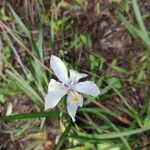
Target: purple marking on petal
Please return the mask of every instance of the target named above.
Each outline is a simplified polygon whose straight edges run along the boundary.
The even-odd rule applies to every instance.
[[[69,85],[65,83],[64,86],[65,88],[69,88]]]
[[[73,84],[73,83],[71,79],[66,83],[64,83],[64,87],[66,90],[70,90],[72,88]]]
[[[71,86],[69,84],[66,83],[65,82],[64,87],[67,91],[71,89]]]
[[[69,85],[71,85],[72,81],[71,79],[69,82]]]
[[[71,88],[74,84],[74,81],[71,77],[68,82],[68,83],[70,86]]]

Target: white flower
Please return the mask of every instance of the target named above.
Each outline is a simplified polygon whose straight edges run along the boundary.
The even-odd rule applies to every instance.
[[[97,96],[100,94],[100,90],[99,89],[95,83],[91,81],[77,82],[82,78],[88,77],[87,76],[87,74],[79,73],[73,70],[69,70],[70,77],[68,77],[68,73],[67,69],[65,65],[61,59],[53,55],[52,56],[50,61],[50,65],[53,71],[57,77],[61,82],[57,82],[56,80],[52,79],[50,81],[48,88],[48,94],[46,95],[45,102],[45,110],[55,107],[61,99],[61,98],[67,94],[68,94],[67,101],[67,110],[69,114],[73,121],[75,121],[75,117],[76,113],[78,107],[83,105],[83,97],[78,93],[82,93],[87,94],[93,96]]]

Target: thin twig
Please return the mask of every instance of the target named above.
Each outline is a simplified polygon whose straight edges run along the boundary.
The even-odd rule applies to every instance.
[[[1,57],[3,46],[3,44],[0,38],[0,57]],[[2,72],[2,69],[3,65],[1,59],[0,60],[0,72]]]
[[[18,53],[15,48],[12,48],[13,51],[15,55],[17,60],[21,67],[25,75],[29,74],[28,73],[24,65],[23,66],[23,62],[22,62]]]
[[[118,116],[117,119],[123,123],[127,125],[131,124],[130,123],[129,119],[128,121],[127,118],[124,118],[120,116]],[[93,103],[97,106],[104,110],[111,112],[108,108],[99,103],[95,101]]]
[[[53,74],[53,72],[46,66],[35,56],[34,55],[21,41],[17,38],[14,34],[4,23],[0,21],[0,27],[5,30],[5,31],[11,35],[11,36],[23,49],[33,58],[42,66],[46,69],[44,70],[46,70],[51,74]]]

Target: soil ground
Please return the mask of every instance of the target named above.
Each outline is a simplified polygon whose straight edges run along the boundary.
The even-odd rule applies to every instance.
[[[100,13],[96,14],[95,11],[94,2],[88,0],[85,8],[78,11],[72,12],[67,12],[67,9],[62,8],[57,16],[61,18],[65,14],[72,17],[74,21],[75,25],[79,26],[81,32],[90,34],[92,42],[92,47],[88,49],[83,46],[80,49],[76,50],[73,49],[67,52],[66,57],[66,61],[75,62],[78,64],[78,67],[84,70],[90,70],[90,65],[89,56],[91,51],[102,56],[109,65],[116,58],[118,66],[125,68],[127,71],[131,71],[133,63],[139,63],[138,61],[141,57],[141,52],[144,48],[143,44],[139,42],[134,40],[133,38],[125,28],[121,22],[117,19],[116,14],[118,11],[122,11],[122,6],[113,2],[109,1],[100,0],[99,3],[101,7],[100,9]],[[36,25],[38,22],[38,16],[36,13],[37,9],[31,1],[27,0],[28,5],[25,5],[23,1],[19,0],[9,0],[12,6],[25,21],[31,20],[32,29],[36,30],[38,28]],[[3,144],[4,149],[13,150],[21,150],[25,149],[25,145],[30,143],[34,143],[34,134],[33,138],[26,138],[29,132],[28,130],[17,139],[13,139],[9,134],[0,133],[0,144]],[[8,105],[13,105],[13,113],[31,112],[35,109],[34,104],[28,101],[26,96],[22,95],[12,98],[8,98],[7,103],[3,104],[3,106],[0,106],[0,114],[2,115],[6,113],[6,109]],[[137,87],[133,87],[128,80],[124,82],[124,91],[126,91],[126,96],[128,97],[128,101],[135,109],[139,110],[143,107],[144,99],[144,86]],[[59,132],[58,121],[53,121],[49,118],[45,123],[45,134],[41,133],[41,138],[47,137],[44,144],[42,144],[41,148],[49,149],[53,144],[54,140]],[[104,66],[103,70],[97,71],[98,75],[102,75],[107,76],[111,75],[123,78],[125,79],[129,77],[123,73],[119,73],[107,66]],[[141,0],[139,4],[142,14],[150,13],[150,0]],[[101,103],[107,108],[113,109],[112,103],[120,103],[119,97],[110,97],[104,102]],[[0,128],[6,130],[12,130],[21,124],[17,121],[12,123],[1,123]],[[56,44],[57,46],[54,47],[54,52],[57,56],[61,47],[61,41],[62,35],[60,32],[60,36],[57,37]],[[70,29],[66,31],[65,39],[69,46],[70,41],[74,35],[74,31]],[[44,3],[45,7],[47,10],[51,8],[51,3],[47,0]],[[46,39],[50,32],[50,30],[45,26],[44,39]],[[48,65],[49,59],[48,52],[45,52],[45,59]],[[146,27],[150,29],[150,20],[145,20]],[[131,8],[130,13],[131,11],[130,17],[134,20],[133,14],[133,10]],[[0,2],[1,8],[4,4],[4,0]],[[74,2],[68,0],[69,4]],[[40,122],[37,121],[36,124],[38,126]],[[32,10],[33,8],[33,13],[28,13]],[[125,118],[124,114],[120,114]],[[130,121],[130,118],[126,118],[126,119]],[[31,125],[35,123],[31,121]],[[25,16],[22,15],[25,13]],[[74,59],[78,58],[78,60]],[[141,139],[145,137],[143,136]]]

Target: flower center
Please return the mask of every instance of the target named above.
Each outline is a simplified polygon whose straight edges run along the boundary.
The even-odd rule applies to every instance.
[[[72,80],[70,80],[66,83],[64,83],[64,87],[67,91],[71,90],[73,85],[72,84]]]
[[[70,89],[71,89],[70,85],[65,83],[64,85],[65,89],[69,90]]]

